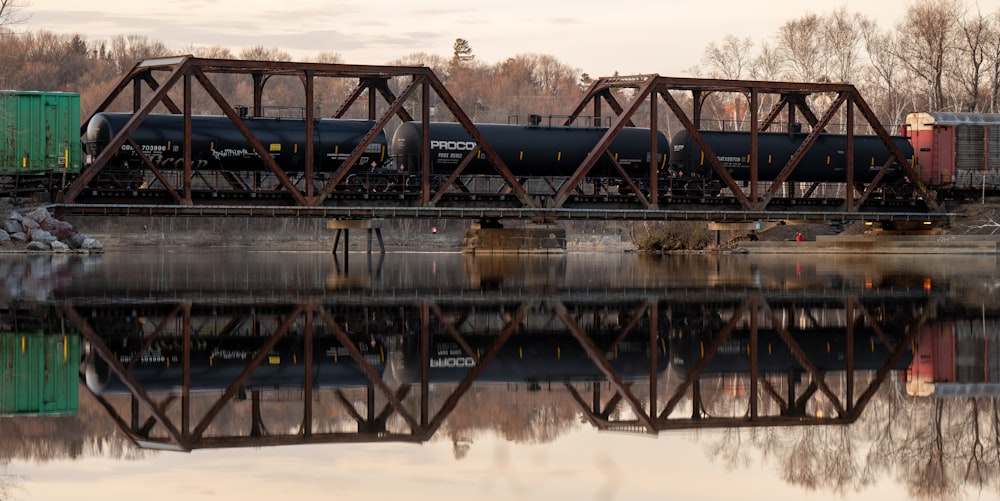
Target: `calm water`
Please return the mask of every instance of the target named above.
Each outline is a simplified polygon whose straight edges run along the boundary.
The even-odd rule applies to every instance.
[[[112,254],[89,257],[7,256],[0,258],[0,414],[0,500],[141,499],[479,499],[1000,499],[1000,291],[998,259],[992,256],[837,257],[673,256],[578,254],[556,257],[476,257],[453,254],[393,253],[381,259],[353,253],[346,263],[326,253],[233,252],[208,249],[195,252]]]

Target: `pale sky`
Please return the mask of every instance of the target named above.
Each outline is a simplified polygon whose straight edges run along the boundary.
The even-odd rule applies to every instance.
[[[18,29],[41,29],[62,33],[81,33],[91,41],[121,34],[144,34],[178,50],[190,46],[224,46],[236,53],[243,48],[258,44],[283,50],[299,61],[322,52],[338,52],[348,64],[381,64],[419,51],[450,57],[455,38],[466,38],[478,59],[490,64],[523,53],[548,54],[595,77],[619,74],[657,73],[667,76],[686,76],[685,70],[699,63],[707,43],[721,41],[726,34],[770,41],[783,22],[811,13],[826,14],[841,6],[875,19],[884,30],[900,21],[910,0],[844,0],[825,2],[794,0],[703,0],[695,2],[672,0],[635,0],[616,2],[589,0],[479,0],[462,2],[441,0],[173,0],[147,0],[84,2],[77,0],[22,0],[32,17]],[[978,0],[978,7],[984,14],[1000,11],[1000,0]],[[976,0],[965,0],[968,9],[976,9]]]

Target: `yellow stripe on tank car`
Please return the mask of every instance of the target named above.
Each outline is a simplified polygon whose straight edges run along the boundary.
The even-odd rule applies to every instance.
[[[557,153],[557,161],[561,161],[561,151],[560,151],[558,152]]]
[[[64,165],[64,169],[68,169],[69,167],[69,150],[68,148],[64,150],[64,158],[65,160]]]
[[[168,141],[167,144],[167,148],[166,146],[167,151],[170,151],[171,149],[171,141]]]
[[[22,162],[22,168],[27,168],[27,157],[23,157]]]
[[[214,151],[214,141],[212,142],[210,142],[210,151]]]
[[[703,151],[702,150],[701,155],[700,165],[704,165],[705,161],[705,155]]]
[[[281,150],[281,144],[279,143],[271,143],[269,146],[269,152],[280,152]]]
[[[293,145],[293,153],[297,154],[298,152],[297,143]]]
[[[831,164],[831,157],[828,155],[826,159],[827,166]]]
[[[523,150],[521,150],[519,156],[519,160],[523,160],[524,154]]]
[[[339,154],[339,144],[337,145],[335,145],[334,152],[334,154]]]
[[[769,154],[768,157],[768,164],[771,164],[772,162],[772,155]]]

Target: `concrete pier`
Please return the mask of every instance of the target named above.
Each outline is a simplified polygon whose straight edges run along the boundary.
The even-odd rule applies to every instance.
[[[566,229],[552,224],[529,224],[523,227],[511,228],[483,227],[480,223],[475,223],[466,231],[463,241],[462,252],[470,253],[566,253]]]

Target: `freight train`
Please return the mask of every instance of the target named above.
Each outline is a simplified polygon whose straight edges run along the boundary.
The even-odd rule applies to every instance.
[[[518,333],[502,346],[476,380],[481,383],[525,384],[529,390],[538,390],[543,384],[602,381],[607,377],[590,358],[577,339],[568,334],[546,331]],[[226,390],[257,356],[264,338],[249,336],[231,336],[220,338],[205,337],[193,340],[188,360],[191,391],[218,392]],[[184,353],[179,339],[167,339],[147,347],[141,338],[129,336],[109,341],[119,363],[130,368],[129,376],[147,392],[174,393],[182,391],[184,379]],[[306,356],[302,336],[285,336],[269,350],[266,358],[241,385],[240,392],[302,388]],[[430,344],[427,370],[430,384],[460,382],[492,349],[498,338],[488,335],[467,336],[463,342],[474,351],[468,354],[452,337],[443,335],[434,338]],[[364,370],[351,356],[350,349],[331,336],[316,336],[312,351],[312,383],[319,388],[359,388],[373,384]],[[356,349],[378,375],[409,384],[420,383],[422,368],[419,342],[388,350],[382,339],[354,340]],[[650,346],[648,342],[618,341],[612,335],[595,335],[590,338],[605,354],[610,367],[626,380],[648,379],[650,372]],[[128,393],[127,385],[112,372],[107,362],[89,350],[82,366],[87,386],[94,394]],[[659,343],[658,373],[667,370],[666,343]]]
[[[602,128],[521,126],[513,125],[481,124],[476,127],[498,152],[513,175],[519,178],[564,177],[571,175],[605,132]],[[344,185],[348,189],[372,191],[415,190],[419,187],[418,167],[422,148],[421,126],[419,122],[406,122],[397,127],[390,143],[384,131],[379,131],[355,164]],[[130,143],[123,144],[104,171],[115,175],[115,179],[130,179],[144,170],[144,155],[158,170],[178,170],[184,165],[182,116],[176,115],[149,115],[130,136],[144,154],[140,156]],[[192,121],[192,168],[199,172],[263,172],[266,167],[232,122],[225,116],[193,116]],[[245,117],[244,123],[286,173],[301,173],[304,169],[304,150],[305,124],[303,120]],[[314,135],[316,169],[320,180],[338,168],[375,125],[370,121],[335,119],[316,120]],[[439,182],[448,177],[466,155],[477,146],[462,126],[456,123],[431,123],[430,140],[432,176]],[[649,130],[633,129],[622,131],[611,146],[616,161],[631,176],[649,178]],[[98,113],[89,121],[84,141],[88,157],[94,158],[127,123],[132,114]],[[621,177],[606,157],[599,160],[591,172],[591,177],[606,180],[617,188]],[[462,172],[468,175],[489,175],[497,172],[485,155],[479,152]],[[668,140],[659,133],[659,165],[665,165]],[[130,185],[139,185],[144,181],[137,177]]]
[[[913,113],[893,141],[925,185],[941,198],[965,197],[1000,191],[1000,115],[959,113]],[[657,157],[652,159],[650,129],[624,128],[586,176],[596,189],[627,194],[630,188],[619,173],[618,166],[642,190],[651,186],[650,173],[654,171],[663,197],[723,197],[724,186],[704,153],[686,130],[668,140],[662,133],[655,134]],[[59,180],[53,189],[63,189],[88,163],[79,153],[86,149],[91,160],[127,123],[129,114],[100,113],[91,118],[83,142],[46,137],[46,130],[72,129],[73,114],[56,114],[71,125],[53,127],[45,104],[35,119],[4,124],[0,174],[19,176],[26,173]],[[596,127],[552,127],[536,121],[529,125],[476,124],[477,128],[518,180],[541,179],[553,187],[574,173],[608,129]],[[392,192],[418,190],[420,174],[418,167],[424,140],[419,122],[400,124],[393,133],[378,130],[337,189]],[[247,187],[247,176],[258,181],[268,173],[264,162],[228,118],[221,116],[192,117],[192,168],[202,180],[216,175],[240,190]],[[314,174],[321,184],[368,137],[375,123],[362,120],[320,119],[314,124]],[[305,123],[302,119],[245,117],[243,122],[289,177],[301,177],[305,169]],[[158,170],[177,173],[183,163],[183,129],[180,115],[150,115],[131,133],[131,139]],[[854,136],[854,183],[865,188],[887,162],[890,166],[876,192],[886,198],[907,198],[911,193],[909,180],[879,137]],[[823,133],[809,149],[786,181],[794,183],[840,183],[846,179],[846,136]],[[431,122],[429,139],[432,184],[441,184],[478,145],[459,123]],[[750,133],[734,131],[700,131],[702,138],[737,183],[749,181]],[[148,187],[156,181],[147,171],[142,157],[128,141],[120,147],[95,182],[101,187],[131,189]],[[758,181],[773,181],[807,136],[802,132],[758,134]],[[36,99],[58,102],[60,107],[75,108],[61,93],[2,93],[0,103]],[[480,150],[462,171],[464,177],[488,176],[498,173]],[[0,118],[18,107],[7,103]],[[31,138],[46,138],[38,147]]]

